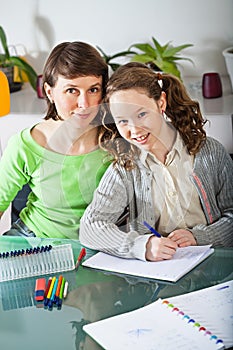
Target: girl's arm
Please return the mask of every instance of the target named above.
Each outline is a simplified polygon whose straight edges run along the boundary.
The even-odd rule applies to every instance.
[[[124,170],[116,167],[110,166],[105,173],[99,185],[94,194],[93,201],[87,208],[81,220],[79,236],[81,244],[89,248],[124,258],[134,258],[144,260],[156,260],[169,259],[175,252],[177,245],[176,243],[167,238],[157,238],[153,235],[146,233],[148,229],[138,231],[132,229],[132,223],[136,218],[138,214],[134,208],[138,207],[137,198],[134,187],[133,181],[130,176],[129,179]],[[130,224],[124,230],[117,226],[117,222],[126,209],[129,205],[129,216]],[[147,216],[152,216],[149,212]]]

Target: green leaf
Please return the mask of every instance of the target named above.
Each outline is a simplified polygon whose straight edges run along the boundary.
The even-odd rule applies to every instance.
[[[1,25],[0,28],[0,39],[3,49],[5,53],[6,59],[9,59],[10,56],[9,53],[7,42],[6,36],[4,31]]]
[[[130,55],[135,54],[136,54],[136,52],[128,50],[124,51],[123,51],[115,54],[111,56],[111,59],[115,59],[116,58]]]
[[[167,49],[164,53],[163,57],[170,57],[175,56],[176,53],[179,52],[184,49],[188,47],[189,47],[194,45],[188,44],[184,44],[186,45],[182,45],[177,47],[171,47],[167,48]]]
[[[114,71],[121,66],[119,65],[121,64],[115,63],[109,63],[109,65],[112,69]]]
[[[134,48],[138,49],[143,52],[147,55],[151,57],[151,59],[155,59],[157,55],[156,51],[154,49],[151,45],[146,43],[147,44],[142,44],[138,43],[140,44],[135,44],[130,46],[129,50],[134,47]]]
[[[132,63],[133,62],[138,62],[146,64],[145,63],[153,62],[156,60],[152,59],[152,57],[145,54],[137,54],[135,55],[131,58]]]
[[[180,72],[177,67],[176,64],[175,64],[171,62],[164,61],[161,67],[160,68],[166,73],[172,74],[178,77],[179,79],[180,77]]]
[[[36,87],[37,75],[34,69],[25,61],[19,57],[17,56],[12,56],[8,59],[13,63],[13,65],[18,67],[20,69],[26,74],[31,85],[34,90],[36,90]]]
[[[155,46],[155,47],[160,54],[164,51],[165,47],[162,47],[157,40],[153,37],[152,38],[153,42]],[[169,44],[164,45],[166,46]]]

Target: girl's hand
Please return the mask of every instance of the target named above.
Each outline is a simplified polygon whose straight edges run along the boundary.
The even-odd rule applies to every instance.
[[[190,231],[183,229],[179,229],[170,233],[168,236],[172,241],[177,243],[178,247],[185,247],[195,245],[197,245],[197,243],[193,235]]]
[[[146,245],[146,259],[150,261],[158,261],[165,260],[173,258],[172,257],[175,253],[178,246],[176,242],[172,241],[170,238],[164,237],[158,238],[154,236],[151,236],[148,241]]]

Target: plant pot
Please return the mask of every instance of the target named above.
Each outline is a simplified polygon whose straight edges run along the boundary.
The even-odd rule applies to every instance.
[[[222,53],[225,59],[225,60],[227,71],[229,75],[231,81],[232,91],[233,93],[233,47],[228,47],[230,48],[226,48]]]
[[[12,93],[20,90],[23,84],[20,82],[14,82],[14,67],[0,67],[0,70],[4,72],[7,77],[9,84],[10,89],[10,93]]]

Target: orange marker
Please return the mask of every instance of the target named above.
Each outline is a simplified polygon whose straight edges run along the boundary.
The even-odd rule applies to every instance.
[[[61,276],[60,274],[58,281],[58,283],[55,295],[55,302],[56,304],[59,298],[61,286],[63,278],[62,274]]]
[[[65,279],[66,278],[62,277],[62,280],[60,289],[59,296],[57,300],[57,309],[60,310],[62,306],[63,293],[65,284]]]

